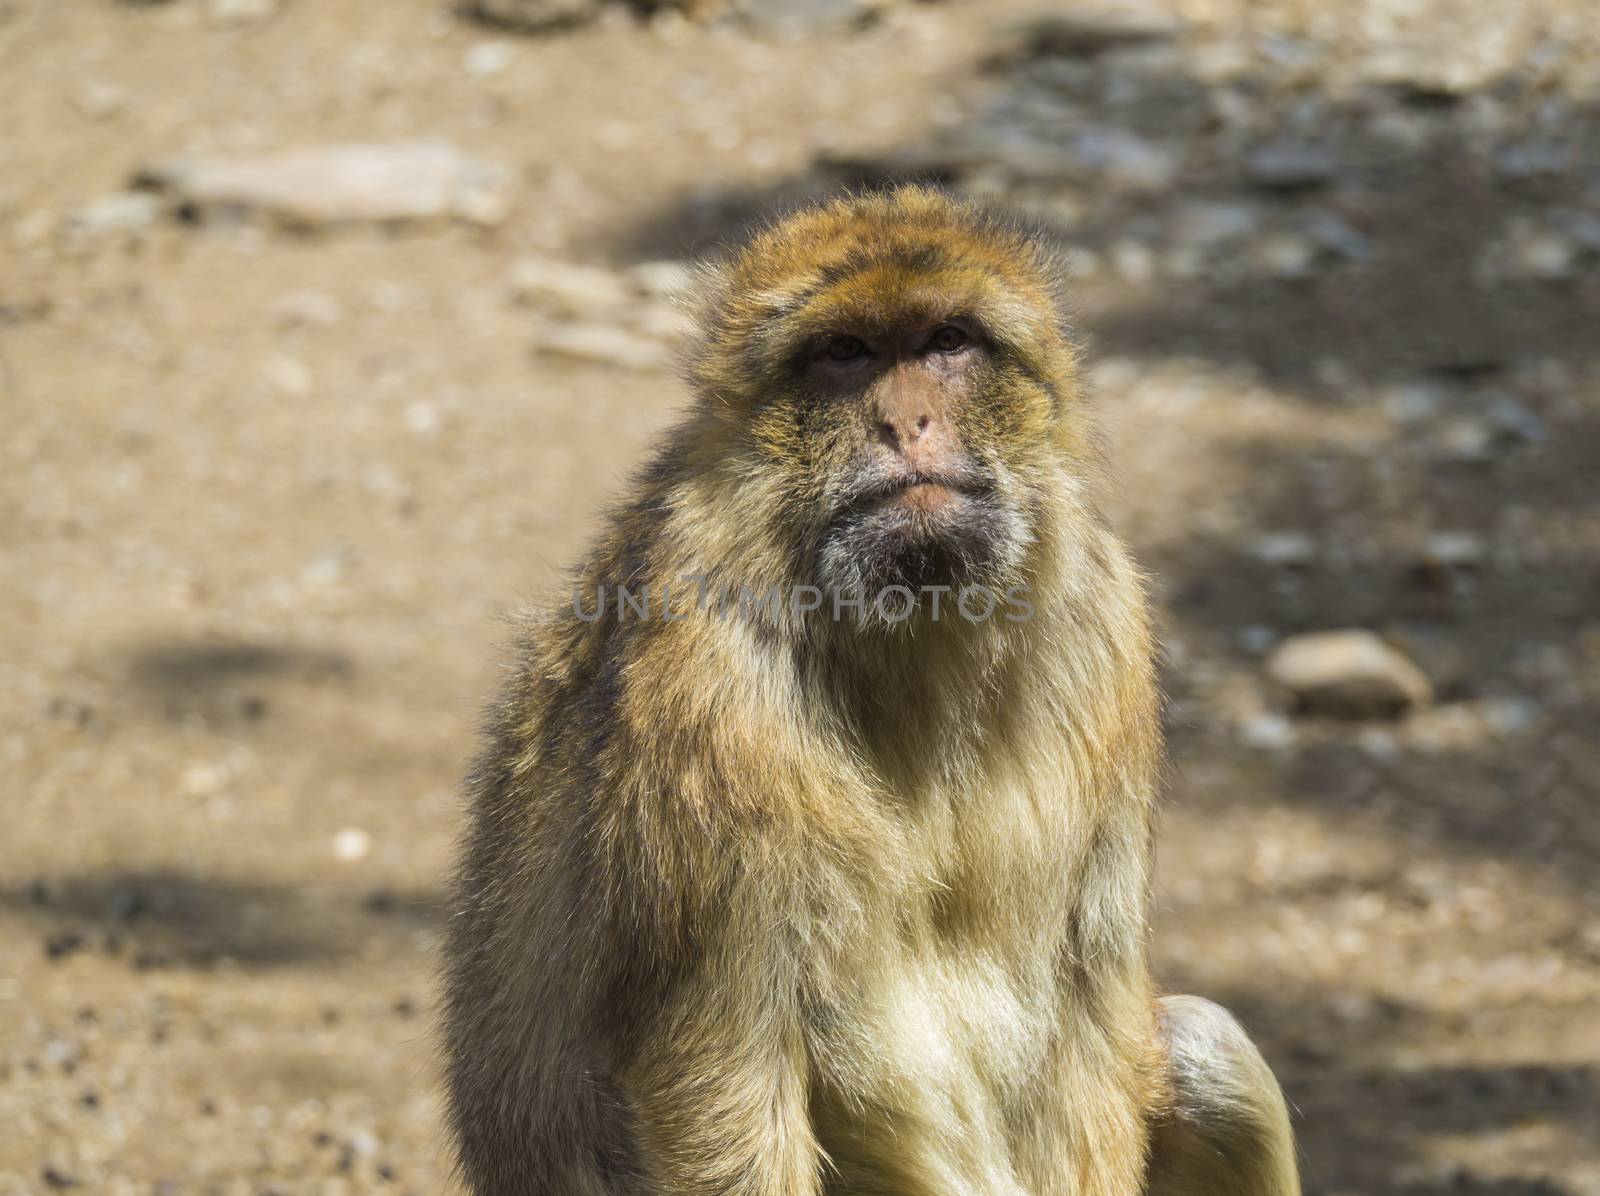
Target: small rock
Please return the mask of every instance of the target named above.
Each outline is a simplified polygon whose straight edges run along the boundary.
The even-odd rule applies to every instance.
[[[1253,233],[1259,224],[1260,216],[1255,206],[1245,203],[1215,202],[1193,202],[1182,205],[1172,223],[1172,237],[1178,244],[1207,248],[1243,238]]]
[[[1326,145],[1296,140],[1279,140],[1258,146],[1246,158],[1246,172],[1250,181],[1258,187],[1271,190],[1300,190],[1326,186],[1334,177],[1338,167],[1338,159],[1332,148]]]
[[[161,214],[162,204],[158,197],[147,192],[134,191],[113,194],[91,202],[76,210],[69,219],[67,227],[72,231],[88,235],[109,235],[139,232],[152,226]]]
[[[1373,82],[1421,99],[1457,99],[1487,89],[1516,65],[1517,58],[1504,37],[1481,36],[1458,40],[1449,46],[1433,43],[1394,44],[1366,58],[1364,74]]]
[[[366,831],[359,828],[345,828],[336,833],[331,844],[334,857],[342,862],[353,863],[362,861],[370,854],[372,843],[370,835]]]
[[[1497,429],[1513,439],[1526,442],[1537,442],[1544,439],[1546,432],[1545,423],[1539,415],[1514,398],[1508,395],[1500,395],[1490,403],[1488,413],[1489,420]]]
[[[1440,569],[1471,569],[1479,567],[1486,557],[1486,546],[1481,538],[1469,532],[1450,532],[1431,535],[1426,542],[1424,557],[1426,565]]]
[[[1088,9],[1038,17],[1022,25],[1023,54],[1030,57],[1090,57],[1121,47],[1171,40],[1181,32],[1181,26],[1165,13],[1151,8],[1126,6],[1119,8]]]
[[[1253,656],[1262,656],[1278,643],[1280,636],[1276,629],[1266,625],[1252,624],[1240,629],[1236,637],[1239,649]]]
[[[1112,245],[1108,251],[1111,266],[1122,280],[1134,286],[1145,286],[1154,278],[1157,268],[1157,256],[1145,245],[1133,239],[1123,239]]]
[[[467,15],[489,24],[528,31],[541,31],[557,29],[591,20],[602,10],[602,0],[469,0],[463,10]]]
[[[534,329],[533,344],[536,352],[583,361],[594,362],[647,372],[669,368],[673,356],[664,344],[611,324],[571,322],[547,324]]]
[[[686,262],[675,260],[661,260],[638,263],[627,270],[628,279],[637,290],[646,296],[663,299],[676,299],[694,293],[696,281],[694,266]]]
[[[331,327],[343,320],[344,308],[336,298],[324,292],[304,291],[287,295],[273,304],[270,313],[276,324],[283,328],[306,327]]]
[[[98,121],[112,118],[125,110],[128,100],[128,93],[119,86],[91,80],[82,85],[74,95],[73,104],[85,118]]]
[[[1427,678],[1411,660],[1370,631],[1355,629],[1297,635],[1285,641],[1266,659],[1267,676],[1294,695],[1301,710],[1344,717],[1391,717],[1432,700],[1432,687]]]
[[[1512,243],[1507,254],[1506,267],[1513,276],[1548,281],[1562,281],[1574,277],[1577,272],[1581,249],[1574,240],[1555,230],[1541,230],[1517,237]]]
[[[223,25],[234,24],[249,24],[268,19],[277,14],[281,6],[281,0],[207,0],[207,14],[214,23]]]
[[[1272,277],[1287,281],[1307,279],[1312,275],[1318,258],[1318,247],[1308,239],[1291,233],[1273,233],[1261,238],[1251,248],[1251,259],[1262,272]]]
[[[1462,463],[1478,464],[1493,460],[1496,437],[1494,429],[1485,421],[1469,416],[1449,420],[1441,429],[1437,442],[1444,455]]]
[[[1247,719],[1240,723],[1238,729],[1239,738],[1245,745],[1260,750],[1278,752],[1287,750],[1295,746],[1296,736],[1295,728],[1289,719],[1274,713],[1263,713]]]
[[[1496,157],[1496,171],[1502,179],[1509,182],[1521,182],[1567,174],[1573,167],[1576,156],[1573,147],[1561,142],[1546,140],[1531,140],[1511,144],[1503,148]]]
[[[41,1172],[41,1178],[47,1188],[54,1191],[62,1191],[78,1188],[82,1184],[69,1171],[52,1164],[44,1167]]]
[[[1252,555],[1264,563],[1281,567],[1300,568],[1311,564],[1316,554],[1316,543],[1309,534],[1298,532],[1276,532],[1260,535],[1251,547]]]
[[[62,931],[47,936],[44,941],[44,949],[46,957],[53,961],[63,960],[85,948],[87,941],[82,934],[74,931]]]
[[[1352,261],[1366,261],[1372,257],[1372,245],[1368,238],[1339,217],[1329,212],[1314,212],[1307,222],[1306,232],[1317,245],[1331,254]]]
[[[1444,387],[1436,383],[1424,382],[1395,383],[1379,392],[1378,399],[1384,411],[1391,418],[1402,424],[1415,424],[1431,420],[1448,404],[1450,396]]]
[[[407,142],[390,144],[349,144],[311,148],[258,157],[195,159],[156,164],[141,171],[135,185],[169,193],[187,215],[202,219],[223,216],[238,218],[266,217],[292,227],[313,228],[356,222],[395,223],[453,218],[475,224],[495,224],[505,217],[508,185],[503,173],[471,159],[449,144],[438,142]]]
[[[879,18],[883,5],[872,0],[745,0],[738,8],[740,18],[745,25],[760,32],[786,38],[796,38],[814,34],[843,32],[866,27]]]
[[[507,42],[480,42],[469,48],[463,56],[463,68],[470,75],[481,78],[496,75],[506,70],[513,60],[514,50]]]
[[[1178,156],[1171,150],[1124,130],[1106,127],[1088,129],[1076,134],[1071,143],[1071,152],[1081,168],[1102,176],[1119,185],[1144,190],[1160,190],[1170,185],[1179,168]]]
[[[510,288],[514,300],[519,303],[551,308],[568,314],[583,315],[621,307],[632,299],[632,291],[626,282],[610,271],[595,267],[538,258],[523,258],[513,264],[510,274]]]
[[[437,405],[426,400],[416,400],[406,407],[403,417],[408,430],[418,437],[431,438],[437,435],[441,426],[441,417]]]

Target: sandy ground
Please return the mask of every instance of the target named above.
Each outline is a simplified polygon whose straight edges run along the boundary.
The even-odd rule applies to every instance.
[[[0,885],[0,1194],[448,1192],[430,1033],[431,957],[478,703],[494,686],[505,611],[548,589],[684,396],[671,375],[535,355],[507,282],[511,261],[531,253],[611,266],[686,254],[772,200],[818,186],[822,162],[885,163],[936,144],[997,145],[992,129],[1035,103],[1002,4],[913,5],[868,28],[787,37],[622,17],[540,38],[485,30],[431,0],[299,0],[256,20],[230,24],[198,1],[10,0],[0,4],[0,752],[6,779]],[[1579,52],[1582,0],[1518,10],[1556,33],[1504,26],[1505,6],[1193,2],[1168,7],[1183,29],[1161,52],[1055,79],[1100,119],[1179,136],[1187,155],[1157,186],[983,168],[960,181],[1048,209],[1080,247],[1082,323],[1121,486],[1114,513],[1155,575],[1165,631],[1173,768],[1161,842],[1156,951],[1163,982],[1229,1003],[1256,1033],[1296,1106],[1309,1193],[1600,1194],[1600,490],[1600,314],[1589,241],[1539,256],[1538,221],[1596,211],[1594,59]],[[512,205],[501,224],[314,233],[163,220],[124,234],[75,230],[72,214],[170,156],[440,136],[511,171]],[[1261,656],[1283,634],[1365,625],[1401,641],[1434,679],[1440,702],[1397,723],[1296,718],[1262,680]],[[1251,193],[1228,129],[1238,112],[1245,141],[1303,121],[1340,130],[1351,157],[1334,181]],[[1483,32],[1512,40],[1510,67],[1447,94],[1363,91],[1362,73],[1391,42],[1436,56]],[[1253,205],[1243,242],[1183,254],[1165,238],[1192,198]],[[1272,231],[1327,209],[1366,240],[1335,263]],[[1493,156],[1527,142],[1569,147],[1565,167],[1528,181]]]

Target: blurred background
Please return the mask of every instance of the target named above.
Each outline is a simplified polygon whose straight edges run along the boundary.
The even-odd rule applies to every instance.
[[[430,1038],[431,954],[478,707],[497,682],[508,610],[548,590],[684,397],[671,365],[688,259],[778,203],[911,175],[1017,203],[1053,218],[1072,243],[1080,326],[1119,484],[1112,513],[1157,579],[1174,761],[1160,843],[1156,954],[1163,983],[1229,1004],[1262,1044],[1296,1106],[1308,1193],[1592,1196],[1600,1190],[1600,27],[1592,0],[1161,0],[1031,7],[980,0],[766,0],[651,9],[611,0],[150,0],[0,0],[0,762],[0,1192],[229,1195],[450,1192]]]

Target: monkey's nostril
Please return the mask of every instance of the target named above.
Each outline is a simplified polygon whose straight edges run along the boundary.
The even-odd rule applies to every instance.
[[[930,424],[930,418],[926,415],[922,415],[917,418],[915,429],[916,433],[919,437],[926,432]]]

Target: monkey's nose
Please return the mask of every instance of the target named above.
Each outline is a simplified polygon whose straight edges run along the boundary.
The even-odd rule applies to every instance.
[[[880,421],[879,426],[880,439],[888,446],[902,452],[929,434],[934,422],[933,417],[925,412],[901,418],[893,418]]]

